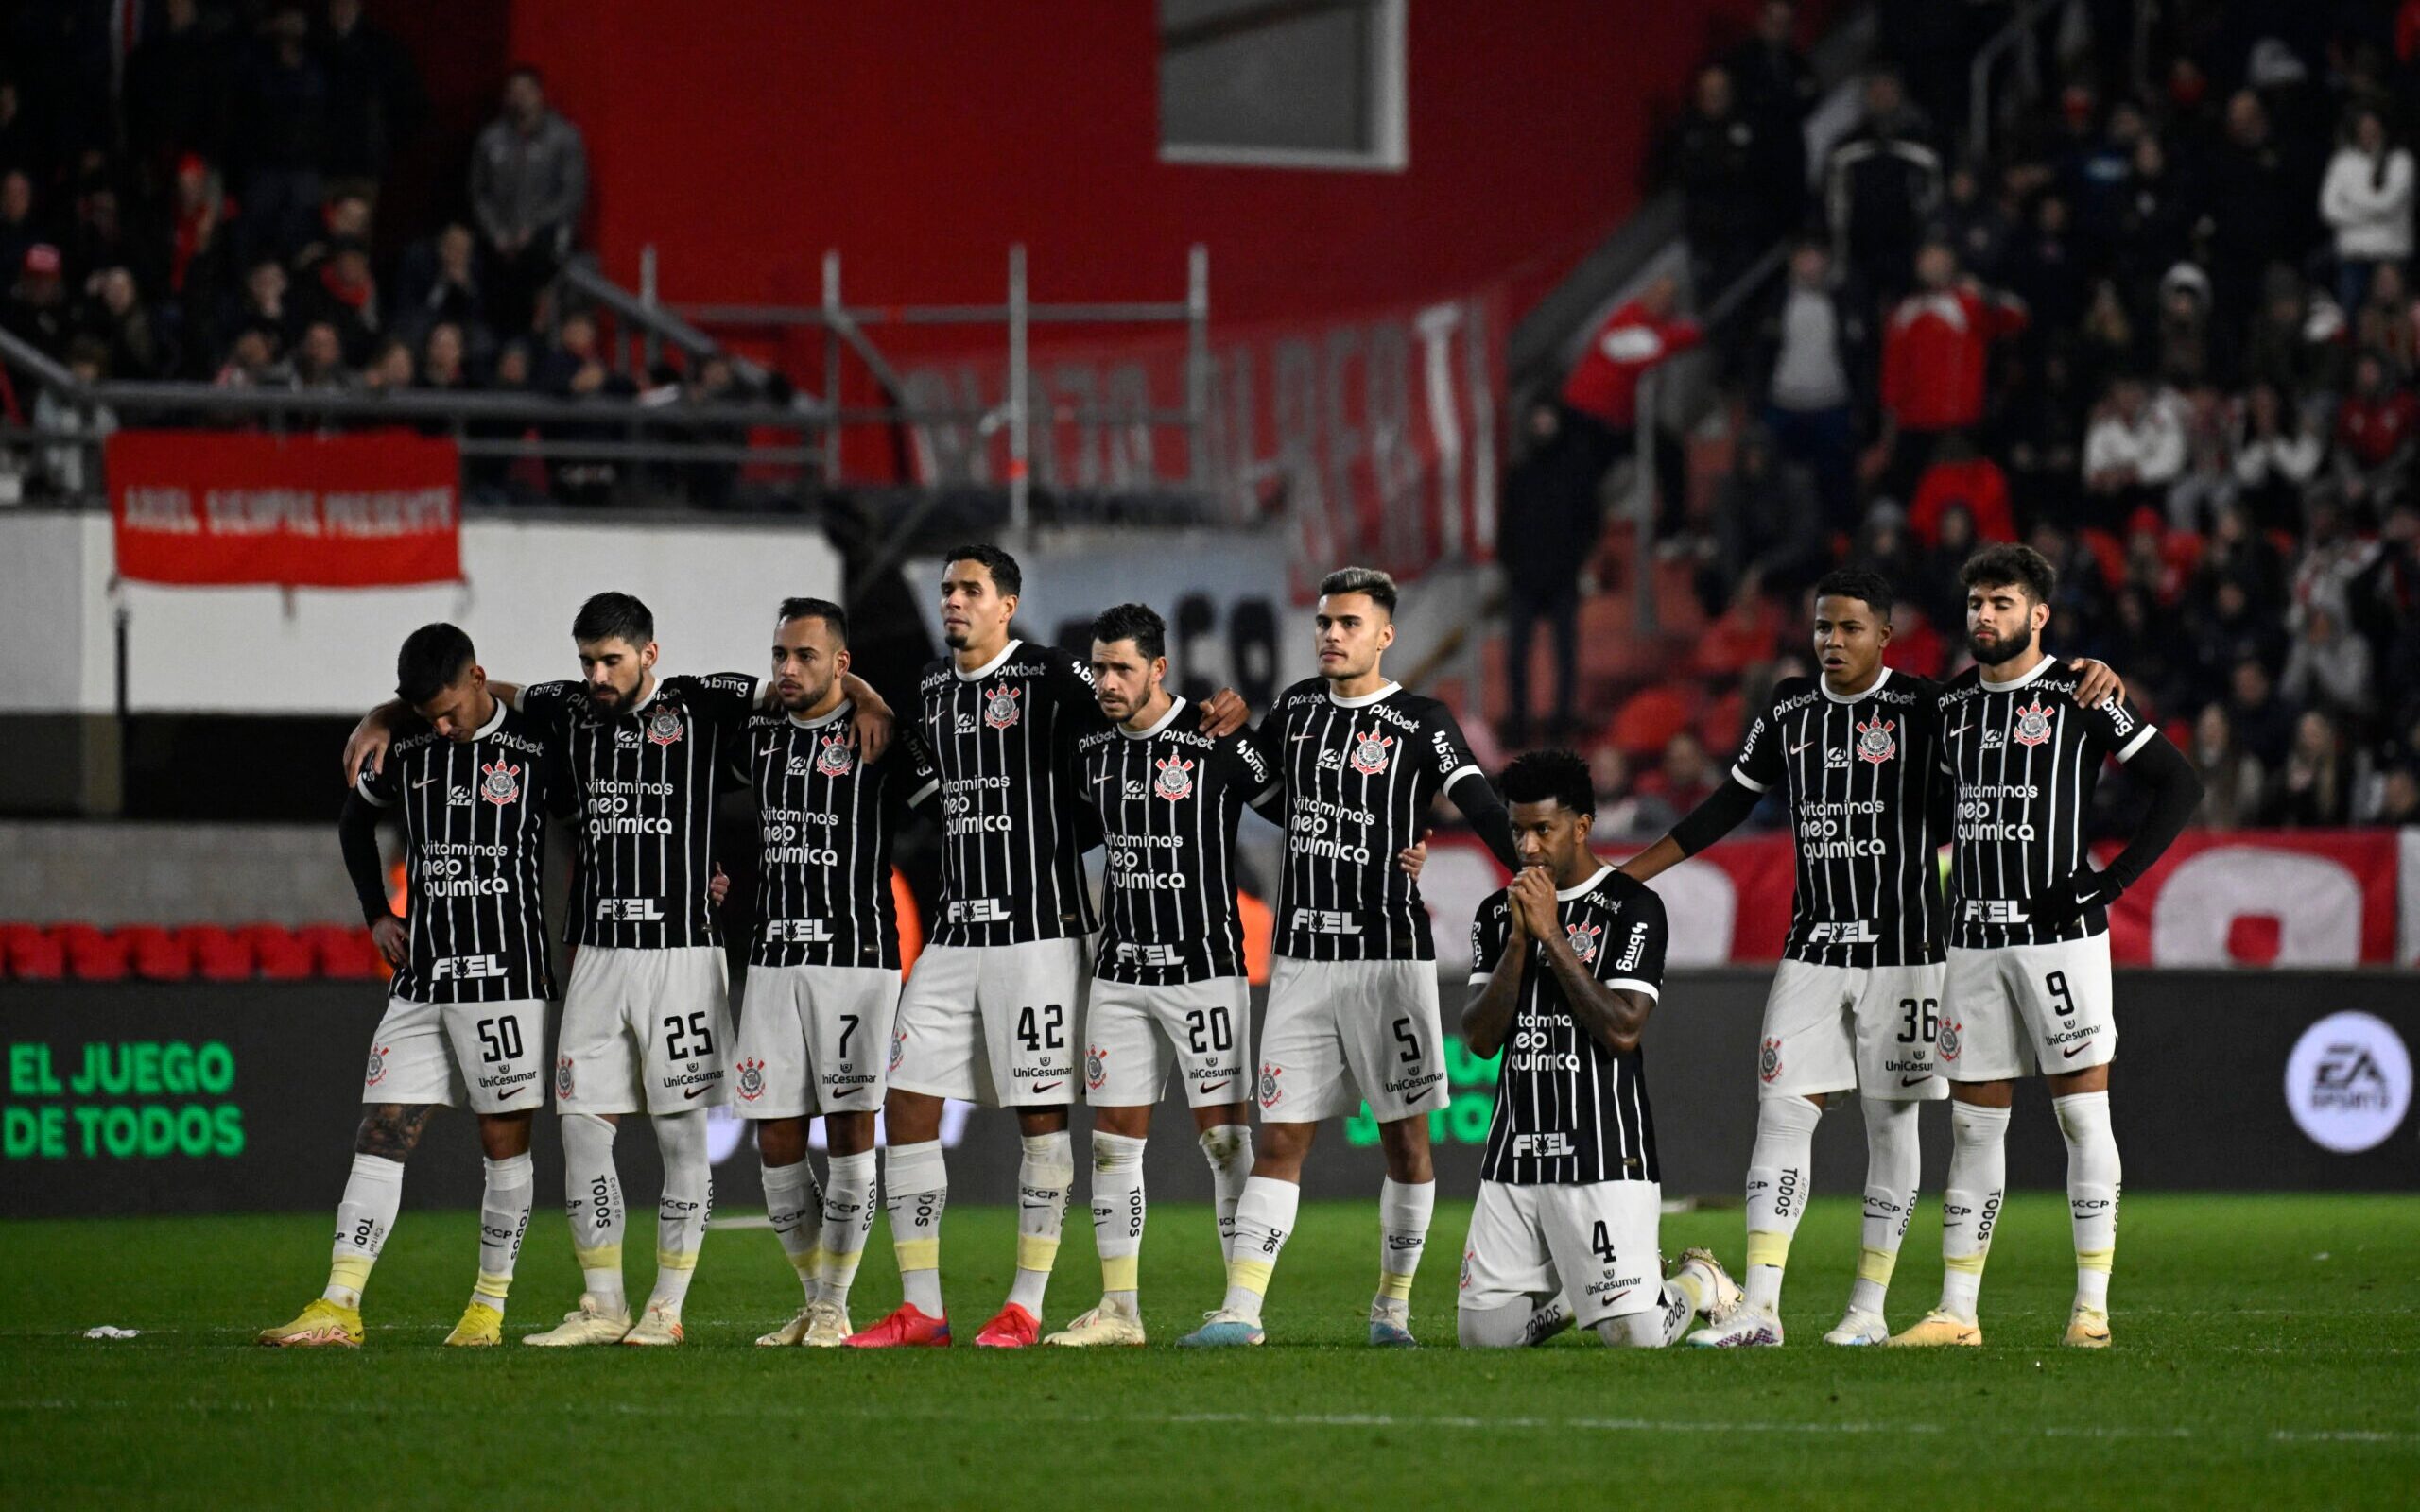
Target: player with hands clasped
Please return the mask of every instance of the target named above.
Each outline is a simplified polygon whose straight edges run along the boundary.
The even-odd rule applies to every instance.
[[[1474,922],[1472,991],[1461,1022],[1470,1051],[1481,1057],[1501,1053],[1495,1102],[1460,1278],[1459,1334],[1465,1349],[1538,1344],[1568,1321],[1594,1330],[1608,1346],[1659,1348],[1678,1341],[1694,1317],[1718,1318],[1737,1303],[1740,1292],[1709,1251],[1690,1248],[1667,1279],[1659,1249],[1660,1176],[1639,1040],[1658,1000],[1668,936],[1664,904],[1653,891],[1598,859],[1588,845],[1597,807],[1585,761],[1560,749],[1522,755],[1502,775],[1520,868],[1511,885],[1484,901]]]

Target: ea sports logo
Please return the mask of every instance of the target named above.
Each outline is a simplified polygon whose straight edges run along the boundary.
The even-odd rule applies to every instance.
[[[520,766],[507,765],[501,760],[493,764],[481,766],[480,797],[487,801],[499,806],[515,801],[521,793],[517,779]]]
[[[1394,741],[1374,730],[1368,734],[1355,733],[1348,762],[1354,770],[1367,776],[1384,773],[1389,764],[1389,748]]]
[[[836,779],[847,776],[852,768],[853,759],[844,737],[835,735],[822,738],[814,765],[817,771],[828,778]]]
[[[757,1100],[765,1090],[764,1062],[753,1058],[743,1058],[737,1063],[735,1086],[742,1099],[751,1102]]]
[[[673,709],[664,708],[656,711],[650,717],[646,728],[647,739],[660,746],[669,746],[683,737],[683,726],[679,714]]]
[[[1020,716],[1022,689],[996,687],[984,696],[982,717],[985,724],[994,730],[1005,730],[1017,724]]]
[[[2012,734],[2017,744],[2030,747],[2039,746],[2051,738],[2054,722],[2053,712],[2038,701],[2016,710]]]
[[[1172,801],[1185,799],[1193,791],[1192,762],[1171,758],[1155,763],[1155,773],[1151,788],[1158,796]]]
[[[1894,731],[1896,722],[1887,719],[1877,719],[1870,723],[1861,722],[1857,725],[1856,754],[1859,759],[1871,764],[1878,765],[1891,759],[1896,754]]]
[[[2412,1073],[2409,1053],[2401,1038],[2386,1021],[2365,1012],[2347,1009],[2319,1020],[2303,1034],[2290,1054],[2285,1076],[2285,1095],[2297,1124],[2315,1143],[2336,1153],[2359,1153],[2381,1145],[2402,1124],[2412,1098]]]

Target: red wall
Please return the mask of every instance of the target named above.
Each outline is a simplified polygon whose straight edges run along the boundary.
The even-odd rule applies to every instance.
[[[1148,0],[1051,0],[1038,4],[798,4],[796,0],[718,0],[707,7],[631,0],[512,0],[510,48],[545,68],[556,103],[585,129],[593,160],[593,235],[610,275],[634,282],[640,246],[655,243],[669,300],[814,300],[821,249],[840,249],[852,302],[998,300],[1010,241],[1027,243],[1037,299],[1157,299],[1181,295],[1186,245],[1209,245],[1214,312],[1220,323],[1301,318],[1442,297],[1509,280],[1517,313],[1635,204],[1652,102],[1674,103],[1713,41],[1737,35],[1754,0],[1409,0],[1408,170],[1397,174],[1166,165],[1157,161],[1155,6]]]

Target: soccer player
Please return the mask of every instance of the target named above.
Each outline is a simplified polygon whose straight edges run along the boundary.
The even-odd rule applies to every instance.
[[[1298,1210],[1301,1169],[1321,1120],[1351,1113],[1365,1097],[1378,1124],[1387,1172],[1380,1193],[1381,1267],[1368,1323],[1373,1346],[1411,1347],[1408,1301],[1434,1205],[1427,1114],[1445,1103],[1445,1070],[1430,923],[1416,883],[1393,863],[1398,852],[1420,838],[1435,796],[1447,793],[1508,870],[1515,866],[1503,805],[1477,765],[1449,710],[1386,679],[1379,664],[1395,633],[1396,584],[1382,571],[1348,566],[1322,580],[1315,623],[1320,675],[1284,692],[1259,731],[1287,783],[1287,833],[1272,971],[1256,1088],[1263,1124],[1253,1171],[1238,1201],[1224,1303],[1183,1344],[1215,1348],[1263,1343],[1262,1299]]]
[[[532,1204],[531,1120],[544,1096],[545,1006],[553,992],[542,911],[543,852],[548,808],[565,798],[556,755],[542,726],[494,697],[467,635],[452,624],[429,624],[409,635],[397,657],[397,696],[414,715],[381,769],[362,773],[338,822],[343,855],[376,945],[393,969],[388,1007],[372,1037],[364,1081],[365,1112],[338,1215],[328,1287],[290,1323],[263,1332],[260,1342],[279,1346],[358,1346],[363,1339],[359,1297],[399,1211],[404,1165],[436,1109],[468,1103],[476,1116],[485,1162],[479,1264],[471,1299],[446,1345],[497,1345],[508,1291]],[[401,811],[407,864],[406,918],[390,913],[375,833],[380,810]]]
[[[843,679],[849,668],[848,618],[838,604],[800,596],[780,605],[772,643],[771,687],[776,707],[751,715],[739,748],[743,777],[756,796],[760,837],[758,899],[733,1080],[738,1115],[755,1122],[769,1217],[805,1290],[805,1305],[788,1324],[757,1339],[760,1346],[838,1347],[851,1332],[846,1301],[873,1219],[875,1129],[900,985],[901,941],[891,884],[893,830],[903,810],[932,796],[938,779],[910,738],[881,762],[865,759]],[[819,1194],[807,1159],[808,1120],[825,1118],[829,1182]]]
[[[1712,845],[1746,818],[1767,793],[1780,788],[1796,850],[1791,926],[1758,1035],[1758,1127],[1746,1180],[1747,1258],[1744,1304],[1692,1344],[1776,1347],[1784,1341],[1778,1305],[1789,1249],[1811,1190],[1812,1138],[1828,1099],[1859,1092],[1869,1145],[1860,1263],[1845,1316],[1824,1339],[1838,1346],[1883,1343],[1885,1298],[1920,1179],[1918,1105],[1949,1094],[1933,1058],[1945,972],[1936,850],[1947,838],[1947,784],[1937,770],[1939,683],[1881,664],[1892,637],[1893,589],[1870,569],[1835,570],[1815,585],[1812,642],[1821,678],[1782,679],[1746,736],[1728,780],[1668,834],[1620,868],[1643,883]],[[2098,663],[2078,664],[2094,697],[2117,688],[2116,679]]]
[[[846,1342],[856,1348],[945,1347],[951,1340],[939,1277],[939,1235],[949,1191],[939,1126],[947,1097],[1013,1109],[1020,1128],[1019,1228],[1014,1280],[1003,1308],[976,1336],[977,1346],[1033,1346],[1074,1176],[1068,1112],[1080,1074],[1076,1061],[1085,936],[1098,926],[1081,858],[1090,824],[1076,768],[1076,740],[1106,727],[1085,662],[1066,651],[1012,635],[1023,578],[1014,558],[995,546],[977,543],[950,551],[943,573],[941,618],[948,652],[921,676],[919,727],[941,779],[943,899],[936,926],[903,994],[891,1040],[886,1115],[889,1148],[885,1196],[904,1294],[899,1309]],[[1239,725],[1240,701],[1225,689],[1204,708],[1204,731],[1219,736]]]
[[[557,1328],[523,1337],[528,1346],[678,1345],[684,1335],[680,1319],[712,1200],[705,1112],[723,1101],[730,1027],[725,962],[713,912],[712,814],[717,775],[755,702],[757,679],[744,673],[658,679],[652,613],[630,593],[602,593],[585,601],[572,626],[583,680],[492,687],[547,730],[563,751],[579,821],[570,942],[577,949],[560,1026],[553,1085],[565,1155],[565,1204],[585,1284],[579,1305]],[[633,1322],[624,1290],[621,1248],[627,1214],[612,1148],[621,1115],[648,1111],[666,1173],[659,1205],[656,1281],[642,1315]],[[378,760],[394,713],[389,704],[371,713],[347,747],[348,767]]]
[[[1940,696],[1944,769],[1956,782],[1945,1003],[1936,1056],[1952,1087],[1953,1145],[1944,1194],[1945,1280],[1940,1306],[1890,1343],[1906,1346],[1979,1345],[1977,1295],[2005,1189],[2004,1142],[2015,1077],[2045,1074],[2068,1153],[2068,1193],[2079,1279],[2065,1344],[2104,1349],[2110,1341],[2107,1303],[2121,1174],[2108,1109],[2109,1067],[2117,1052],[2106,909],[2175,839],[2199,803],[2202,784],[2184,756],[2119,696],[2089,703],[2079,696],[2077,677],[2040,649],[2057,581],[2051,565],[2030,547],[1999,543],[1978,552],[1963,567],[1969,644],[1977,662]],[[2151,794],[2150,810],[2106,870],[2091,867],[2085,842],[2100,768],[2114,755]]]
[[[1520,868],[1511,885],[1484,901],[1474,921],[1472,993],[1461,1020],[1468,1048],[1481,1057],[1502,1053],[1495,1106],[1460,1280],[1459,1337],[1465,1349],[1539,1343],[1564,1321],[1558,1299],[1567,1296],[1571,1320],[1615,1347],[1662,1348],[1678,1340],[1694,1316],[1717,1317],[1738,1301],[1739,1291],[1709,1251],[1689,1248],[1667,1279],[1659,1252],[1660,1175],[1639,1040],[1658,999],[1667,944],[1666,912],[1656,893],[1599,860],[1588,846],[1596,807],[1587,764],[1567,750],[1521,755],[1502,774]]]

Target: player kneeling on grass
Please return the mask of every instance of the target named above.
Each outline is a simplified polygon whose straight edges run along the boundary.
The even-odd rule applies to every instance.
[[[376,945],[394,969],[388,1008],[373,1036],[364,1081],[365,1114],[340,1207],[327,1290],[290,1323],[261,1332],[260,1343],[276,1346],[359,1346],[363,1338],[359,1297],[399,1211],[404,1164],[437,1108],[471,1104],[487,1161],[478,1272],[472,1298],[447,1345],[498,1344],[507,1294],[535,1191],[529,1152],[532,1116],[544,1099],[545,1002],[553,996],[540,888],[547,808],[564,796],[544,729],[492,694],[467,634],[442,623],[413,632],[398,656],[398,695],[420,723],[400,732],[382,769],[362,771],[338,824],[344,857]],[[405,825],[408,902],[402,920],[389,910],[375,833],[379,810],[399,809]]]
[[[1736,1306],[1741,1293],[1709,1251],[1690,1248],[1668,1280],[1659,1253],[1660,1177],[1638,1041],[1658,997],[1668,934],[1664,907],[1651,889],[1601,862],[1588,847],[1596,808],[1587,764],[1570,751],[1542,751],[1518,757],[1502,776],[1521,869],[1510,886],[1487,899],[1474,922],[1473,994],[1461,1021],[1468,1048],[1481,1057],[1502,1051],[1495,1103],[1460,1279],[1459,1334],[1464,1348],[1534,1345],[1573,1321],[1615,1347],[1662,1348],[1679,1340],[1695,1316],[1713,1320]]]

